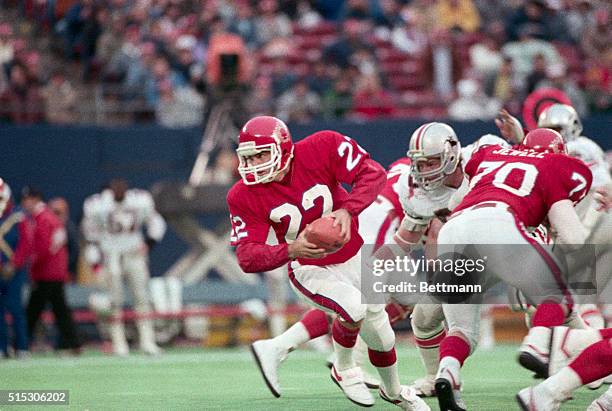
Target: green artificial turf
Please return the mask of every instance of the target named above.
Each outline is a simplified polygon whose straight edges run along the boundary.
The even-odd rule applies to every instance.
[[[151,358],[135,353],[126,360],[88,350],[79,358],[60,358],[50,354],[37,356],[27,361],[5,360],[0,363],[0,389],[58,389],[70,391],[70,407],[54,406],[0,406],[0,410],[13,409],[17,410],[34,409],[118,410],[223,409],[248,410],[339,410],[359,408],[348,401],[330,379],[323,355],[308,350],[298,350],[290,354],[281,367],[282,398],[277,399],[272,396],[265,385],[247,348],[221,350],[190,348],[169,350],[160,358]],[[514,397],[518,390],[535,382],[515,361],[516,346],[499,346],[490,352],[478,351],[466,364],[463,375],[464,387],[463,395],[469,410],[501,411],[518,409]],[[403,383],[408,383],[421,376],[422,368],[415,349],[402,344],[398,351],[400,374]],[[574,400],[565,404],[561,410],[584,410],[592,400],[603,393],[607,385],[595,392],[582,388],[576,394]],[[392,405],[384,402],[377,396],[377,402],[373,409],[395,409]],[[438,409],[436,399],[426,399],[434,411]]]

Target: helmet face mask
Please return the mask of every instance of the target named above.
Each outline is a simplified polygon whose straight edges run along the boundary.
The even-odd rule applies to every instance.
[[[241,130],[239,136],[239,144],[236,152],[239,159],[238,171],[242,178],[244,184],[248,185],[269,183],[275,180],[279,174],[285,171],[289,166],[293,153],[294,146],[288,129],[284,122],[274,117],[266,116],[259,116],[248,121]],[[269,159],[264,162],[254,162],[252,157],[263,153],[269,153]]]
[[[538,120],[538,128],[548,128],[559,132],[566,142],[574,140],[581,136],[583,129],[581,122],[577,113],[573,107],[563,104],[553,104],[541,113]]]
[[[460,153],[460,144],[453,129],[449,126],[443,123],[427,123],[416,130],[413,134],[410,140],[410,148],[407,155],[411,160],[413,164],[411,168],[411,176],[416,183],[425,190],[430,191],[437,189],[443,184],[445,178],[450,174],[454,173],[459,163]],[[432,162],[433,159],[437,159],[437,162]]]
[[[246,142],[240,144],[236,151],[239,159],[239,164],[238,171],[244,182],[248,185],[266,183],[273,181],[280,171],[278,167],[281,160],[281,155],[276,145],[272,143],[256,146],[254,142]],[[249,164],[250,157],[267,152],[270,154],[269,160],[260,164],[252,165]]]

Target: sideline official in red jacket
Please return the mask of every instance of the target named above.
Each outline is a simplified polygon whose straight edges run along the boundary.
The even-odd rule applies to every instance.
[[[42,196],[39,191],[30,187],[25,187],[22,191],[22,206],[34,221],[34,231],[32,245],[33,256],[30,271],[32,282],[32,289],[27,309],[28,329],[30,337],[33,340],[33,331],[47,302],[51,303],[52,310],[55,316],[61,337],[58,349],[78,349],[79,345],[71,315],[71,311],[66,302],[64,284],[69,280],[68,265],[67,234],[63,223],[47,206],[42,200]]]

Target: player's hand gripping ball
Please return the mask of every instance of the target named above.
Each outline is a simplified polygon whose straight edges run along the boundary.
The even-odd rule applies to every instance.
[[[322,217],[309,224],[305,229],[305,239],[309,242],[314,244],[330,252],[334,252],[340,249],[345,243],[341,235],[341,229],[340,225],[334,226],[334,218],[329,216],[325,217]]]

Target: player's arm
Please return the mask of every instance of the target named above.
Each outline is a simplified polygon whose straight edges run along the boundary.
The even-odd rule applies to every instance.
[[[495,119],[495,123],[499,130],[502,136],[510,143],[514,145],[521,144],[525,136],[525,132],[519,120],[514,117],[505,109],[501,109],[498,114],[497,118]]]
[[[575,210],[574,205],[583,199],[590,189],[592,182],[592,174],[588,167],[580,160],[561,155],[548,157],[550,162],[544,170],[549,171],[542,182],[548,186],[545,199],[549,205],[548,218],[552,228],[556,231],[558,243],[575,245],[583,244],[588,236],[588,231],[581,222]]]
[[[270,224],[247,207],[243,207],[241,202],[231,190],[227,198],[230,214],[230,219],[232,227],[230,242],[236,249],[236,255],[241,269],[247,273],[255,273],[273,270],[286,264],[294,258],[319,258],[324,256],[325,251],[306,241],[304,237],[304,232],[290,245],[286,243],[275,245],[266,244]]]
[[[568,244],[577,245],[582,244],[585,242],[588,235],[587,231],[581,222],[577,214],[572,201],[568,199],[558,201],[551,206],[548,213],[548,218],[552,227],[557,232],[557,241],[562,244]]]
[[[95,271],[102,262],[103,258],[102,252],[99,245],[103,230],[102,217],[98,215],[97,210],[96,195],[95,195],[85,200],[83,207],[83,217],[81,225],[81,232],[86,243],[83,252],[84,259],[89,266],[93,267]]]
[[[145,241],[149,249],[162,240],[167,228],[167,224],[161,215],[156,211],[154,201],[149,193],[144,193],[143,197],[145,202],[146,217],[144,223],[145,221],[146,234]]]
[[[349,184],[352,188],[348,199],[339,210],[334,211],[332,215],[336,220],[334,225],[341,224],[342,234],[346,241],[350,235],[350,228],[351,218],[357,216],[375,200],[386,184],[386,173],[384,168],[377,162],[371,159],[368,153],[352,139],[335,132],[330,131],[321,133],[321,138],[325,139],[325,143],[328,148],[328,163],[338,182]]]

